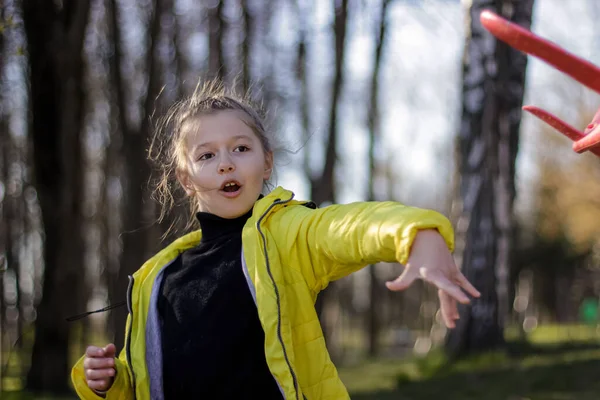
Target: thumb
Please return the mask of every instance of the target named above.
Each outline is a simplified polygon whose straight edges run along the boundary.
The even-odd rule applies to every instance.
[[[114,358],[116,354],[116,349],[115,345],[111,343],[104,347],[104,356],[108,358]]]
[[[395,291],[399,291],[403,290],[407,288],[412,284],[415,279],[415,275],[410,273],[409,269],[407,267],[404,272],[396,279],[394,281],[390,281],[386,282],[386,287],[390,290]]]

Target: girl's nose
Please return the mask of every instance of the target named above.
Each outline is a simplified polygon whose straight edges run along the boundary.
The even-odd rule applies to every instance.
[[[222,173],[228,172],[232,172],[236,169],[235,168],[232,164],[226,166],[222,165],[219,168],[219,172]]]
[[[234,164],[229,157],[225,156],[223,157],[222,157],[218,167],[219,173],[227,173],[235,171],[235,166]]]

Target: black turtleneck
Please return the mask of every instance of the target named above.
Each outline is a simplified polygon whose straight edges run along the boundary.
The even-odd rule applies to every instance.
[[[251,214],[252,210],[245,215],[234,219],[225,219],[206,213],[196,214],[202,229],[202,241],[194,248],[184,252],[173,264],[166,268],[158,303],[162,323],[163,381],[165,400],[196,398],[227,399],[240,398],[282,399],[282,395],[266,364],[264,349],[264,333],[259,321],[257,310],[241,266],[242,228]]]

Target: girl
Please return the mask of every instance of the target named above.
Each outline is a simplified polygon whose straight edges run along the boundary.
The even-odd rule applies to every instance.
[[[124,351],[115,359],[116,348],[111,343],[103,348],[90,346],[73,369],[72,378],[77,394],[84,399],[175,399],[208,398],[312,399],[345,399],[349,397],[328,354],[314,304],[318,294],[331,282],[372,263],[397,262],[406,266],[399,278],[386,284],[389,290],[403,290],[417,278],[423,278],[438,287],[442,313],[447,326],[452,328],[458,316],[456,301],[468,303],[469,299],[461,288],[473,296],[480,296],[457,268],[452,258],[453,230],[447,218],[434,211],[409,207],[393,202],[365,202],[316,208],[313,203],[294,200],[293,192],[277,187],[264,197],[261,193],[272,172],[274,147],[260,114],[245,101],[212,82],[169,111],[163,131],[167,133],[164,173],[159,189],[163,199],[174,200],[170,188],[180,185],[189,199],[200,229],[181,237],[149,260],[131,277],[127,297],[129,313]]]

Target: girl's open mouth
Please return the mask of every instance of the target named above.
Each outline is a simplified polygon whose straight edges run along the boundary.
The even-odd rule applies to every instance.
[[[241,188],[241,186],[238,182],[234,181],[229,181],[222,186],[221,190],[225,196],[230,197],[235,197],[239,192]]]

